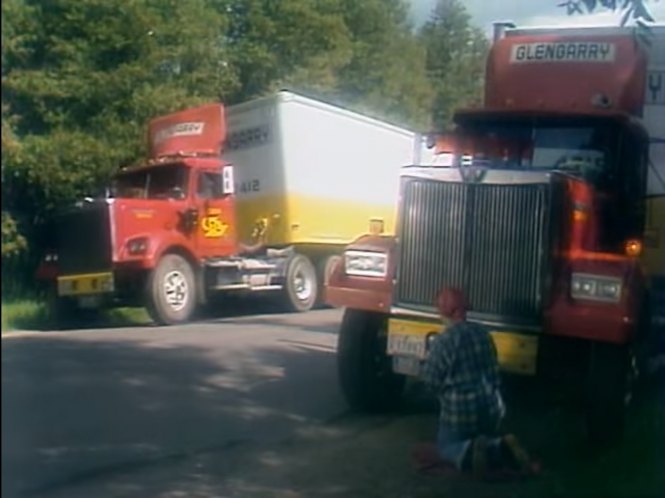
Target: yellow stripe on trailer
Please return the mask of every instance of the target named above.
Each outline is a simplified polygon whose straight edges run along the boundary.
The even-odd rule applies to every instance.
[[[346,245],[363,235],[373,232],[393,235],[395,226],[395,206],[303,195],[290,194],[283,196],[259,196],[238,200],[236,214],[238,222],[240,240],[246,243],[254,243],[251,236],[258,220],[266,220],[265,241],[269,245],[313,244]]]

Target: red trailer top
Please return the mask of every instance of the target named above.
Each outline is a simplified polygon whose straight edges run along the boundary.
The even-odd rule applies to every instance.
[[[187,155],[211,155],[220,156],[226,136],[226,128],[223,105],[219,103],[213,103],[185,110],[156,118],[149,123],[148,134],[150,157],[154,159],[170,156]]]
[[[495,42],[488,57],[485,99],[485,108],[498,109],[528,109],[546,111],[560,111],[596,112],[603,109],[640,116],[642,112],[647,63],[646,56],[633,36],[626,34],[585,35],[579,32],[565,33],[546,33],[540,34],[531,33],[507,36]]]

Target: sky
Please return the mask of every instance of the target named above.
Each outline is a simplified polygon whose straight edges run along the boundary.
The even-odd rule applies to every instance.
[[[461,0],[471,15],[474,23],[488,33],[492,31],[492,21],[511,21],[519,27],[530,26],[546,26],[565,25],[569,26],[608,25],[619,25],[621,14],[603,11],[589,15],[579,16],[581,15],[567,16],[565,8],[557,7],[563,0]],[[415,24],[419,25],[428,19],[436,0],[409,0],[411,7],[411,15]],[[648,4],[651,12],[659,24],[665,23],[665,0],[649,0]]]

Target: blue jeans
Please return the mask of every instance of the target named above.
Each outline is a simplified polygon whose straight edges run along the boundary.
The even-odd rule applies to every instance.
[[[437,447],[440,455],[443,460],[454,465],[456,469],[461,470],[465,455],[470,448],[473,441],[477,436],[483,435],[488,436],[487,446],[488,458],[490,462],[499,458],[498,455],[500,450],[501,438],[496,436],[496,428],[487,433],[481,432],[477,434],[464,434],[452,430],[444,424],[440,422],[439,424],[437,438]]]

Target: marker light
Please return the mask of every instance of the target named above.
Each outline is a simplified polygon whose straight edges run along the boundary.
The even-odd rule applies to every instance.
[[[632,257],[638,257],[642,254],[643,245],[641,241],[637,239],[631,239],[625,242],[625,252],[627,256]]]

